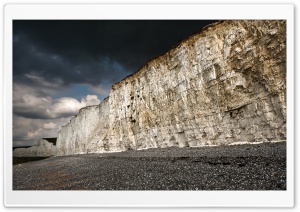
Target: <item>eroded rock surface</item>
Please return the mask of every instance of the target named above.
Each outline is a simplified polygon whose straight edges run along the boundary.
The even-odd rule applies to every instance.
[[[108,98],[99,105],[83,109],[60,132],[57,143],[58,155],[64,155],[86,153],[124,151],[131,149],[160,148],[174,146],[182,147],[212,145],[224,145],[236,142],[261,142],[286,140],[286,21],[277,20],[271,21],[262,20],[260,21],[223,21],[209,26],[200,32],[183,41],[163,55],[148,62],[136,73],[113,85]]]

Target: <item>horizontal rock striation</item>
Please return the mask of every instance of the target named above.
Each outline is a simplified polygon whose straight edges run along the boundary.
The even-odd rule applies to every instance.
[[[136,73],[113,85],[108,98],[99,105],[82,109],[60,132],[57,143],[58,155],[63,155],[87,153],[125,151],[132,149],[161,148],[173,146],[184,147],[189,147],[209,145],[224,145],[239,142],[261,142],[286,140],[286,22],[281,20],[266,20],[240,21],[222,21],[207,27],[198,33],[183,41],[178,45],[159,57],[153,59],[146,64]]]

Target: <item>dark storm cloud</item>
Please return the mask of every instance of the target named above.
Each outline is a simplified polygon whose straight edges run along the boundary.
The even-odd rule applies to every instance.
[[[94,85],[98,85],[104,82],[113,83],[136,71],[148,60],[163,53],[182,39],[187,37],[213,21],[102,21],[48,21],[44,20],[38,21],[28,21],[18,20],[13,23],[14,46],[13,44],[14,76],[16,80],[32,83],[33,79],[26,78],[25,74],[37,74],[50,82],[61,80],[63,84],[86,83]]]
[[[99,84],[104,81],[113,82],[128,74],[124,68],[120,64],[106,56],[100,56],[96,59],[88,55],[88,53],[81,49],[77,49],[77,55],[69,54],[63,51],[62,52],[53,50],[46,45],[45,48],[44,46],[32,41],[27,35],[21,35],[14,43],[14,64],[13,68],[14,74],[14,80],[20,82],[39,85],[45,86],[54,85],[58,86],[57,83],[53,84],[53,82],[57,82],[62,81],[66,86],[70,83],[89,83],[94,85]],[[42,84],[41,82],[37,77],[40,79],[47,79],[48,85]]]

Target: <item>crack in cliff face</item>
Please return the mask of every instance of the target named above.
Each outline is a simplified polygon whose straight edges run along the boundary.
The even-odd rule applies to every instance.
[[[103,101],[100,105],[82,110],[60,132],[57,143],[57,155],[64,155],[86,153],[124,151],[132,149],[159,148],[172,146],[187,147],[210,145],[223,145],[238,142],[266,142],[286,139],[286,22],[281,20],[260,20],[258,21],[223,21],[212,25],[183,41],[163,55],[151,60],[136,73],[113,85],[108,98]]]

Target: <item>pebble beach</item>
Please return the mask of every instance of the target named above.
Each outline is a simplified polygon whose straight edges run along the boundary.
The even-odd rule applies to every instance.
[[[249,144],[226,146],[183,148],[173,147],[111,153],[106,153],[50,157],[43,160],[21,163],[13,166],[13,190],[286,190],[286,142],[280,142],[276,143]]]

